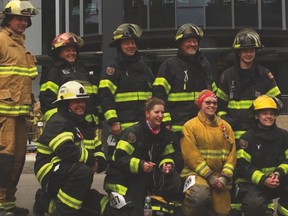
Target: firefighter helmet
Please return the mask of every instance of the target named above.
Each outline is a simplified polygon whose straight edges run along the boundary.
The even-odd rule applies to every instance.
[[[253,105],[254,111],[258,111],[264,109],[272,109],[276,111],[277,109],[278,111],[278,107],[277,104],[273,98],[267,95],[262,95],[260,96],[253,101]]]
[[[4,26],[8,26],[8,24],[11,20],[13,17],[13,15],[22,16],[28,17],[28,22],[27,27],[30,27],[32,24],[30,17],[31,17],[38,14],[39,13],[37,9],[27,0],[11,0],[5,7],[3,13],[1,25],[2,27]]]
[[[235,37],[232,47],[233,49],[237,50],[239,49],[254,48],[258,49],[263,47],[262,43],[261,42],[259,34],[254,30],[250,28],[245,28],[241,30],[240,30]]]
[[[53,41],[52,44],[50,55],[52,56],[55,55],[55,51],[59,49],[58,48],[70,45],[74,46],[77,48],[83,47],[84,43],[83,39],[79,36],[75,34],[70,32],[65,32],[67,33],[63,33],[56,36]]]
[[[198,39],[198,40],[202,38],[204,35],[204,34],[203,30],[196,25],[195,24],[187,23],[183,25],[178,29],[178,30],[175,37],[175,41],[178,42],[182,41],[182,40],[187,38],[190,37],[194,37]]]
[[[112,47],[116,47],[119,42],[124,39],[128,39],[129,38],[139,40],[142,34],[142,30],[141,27],[135,24],[129,23],[124,23],[117,27],[117,28],[113,33],[113,40],[110,44],[109,46]]]
[[[89,98],[89,95],[87,94],[85,89],[83,85],[76,81],[69,81],[65,83],[59,88],[57,98],[58,99],[53,102],[54,103],[61,101],[77,99],[84,98]]]

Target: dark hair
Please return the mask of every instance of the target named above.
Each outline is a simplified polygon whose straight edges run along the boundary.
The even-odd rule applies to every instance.
[[[155,97],[151,97],[153,98],[150,98],[146,101],[145,106],[145,111],[149,111],[148,112],[152,110],[155,105],[161,105],[165,106],[165,102],[161,99]]]

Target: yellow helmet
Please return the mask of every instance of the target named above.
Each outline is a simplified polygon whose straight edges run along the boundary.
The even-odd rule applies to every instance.
[[[38,14],[39,13],[37,9],[27,0],[10,0],[12,1],[8,2],[4,9],[3,13],[6,15],[15,15],[26,16],[30,17]]]
[[[262,95],[260,96],[253,101],[254,112],[255,111],[256,111],[264,109],[272,109],[276,111],[278,111],[278,107],[277,104],[274,99],[267,95]]]
[[[119,42],[124,39],[133,38],[137,40],[140,39],[141,35],[142,35],[142,31],[141,27],[135,24],[129,23],[124,23],[117,27],[117,28],[113,33],[113,40],[110,44],[109,46],[112,47],[116,47]]]
[[[53,102],[54,103],[61,101],[77,99],[84,98],[89,98],[89,95],[87,94],[85,89],[83,85],[76,81],[69,81],[65,83],[59,88],[57,98],[58,99]]]
[[[203,30],[196,25],[195,24],[187,23],[183,25],[178,29],[178,30],[175,36],[175,41],[178,42],[186,38],[190,37],[194,37],[198,39],[198,40],[204,36],[204,34]]]
[[[232,47],[232,49],[236,50],[250,48],[254,48],[258,49],[263,47],[262,43],[261,43],[259,34],[254,30],[250,28],[245,28],[241,30],[240,30],[235,37]]]
[[[84,44],[84,40],[79,36],[75,34],[70,32],[65,32],[67,33],[64,33],[57,35],[54,39],[52,43],[51,50],[49,55],[53,57],[56,55],[58,48],[70,45],[74,46],[77,48],[79,48],[83,46]]]

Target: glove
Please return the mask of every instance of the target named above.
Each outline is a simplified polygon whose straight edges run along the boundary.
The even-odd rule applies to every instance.
[[[216,176],[213,174],[211,174],[207,179],[210,186],[215,187],[217,184],[218,179],[217,176]]]
[[[221,176],[218,178],[217,187],[219,189],[224,189],[225,185],[226,187],[227,182],[227,178],[223,176]]]

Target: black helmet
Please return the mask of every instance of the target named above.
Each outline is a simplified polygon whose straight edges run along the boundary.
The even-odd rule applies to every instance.
[[[135,24],[129,23],[124,23],[117,27],[117,28],[113,33],[113,40],[110,44],[109,46],[112,47],[116,47],[119,42],[124,39],[133,38],[137,40],[141,37],[142,33],[142,31],[141,27]]]
[[[194,37],[198,39],[199,41],[204,35],[203,30],[196,25],[195,24],[187,23],[183,25],[178,29],[178,30],[175,36],[175,40],[177,44],[178,43],[184,39],[188,38],[189,37]]]
[[[253,48],[258,49],[263,47],[262,43],[261,43],[259,34],[254,30],[249,28],[245,28],[241,30],[240,30],[235,37],[232,47],[232,49],[236,50],[249,48]]]

